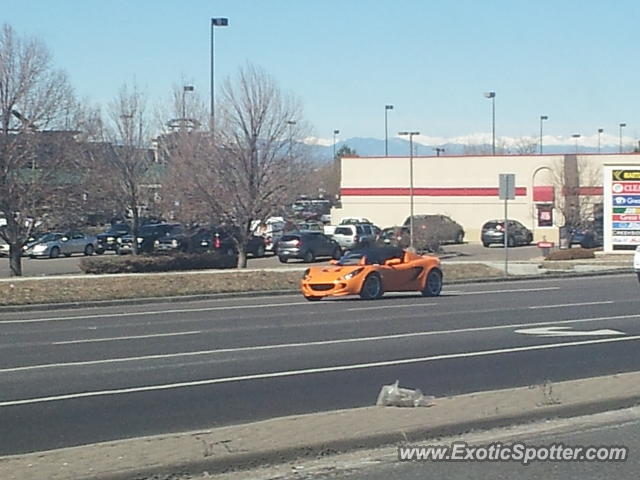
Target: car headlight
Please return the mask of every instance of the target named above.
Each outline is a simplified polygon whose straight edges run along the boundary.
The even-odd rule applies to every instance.
[[[120,243],[121,244],[122,242],[122,238],[118,237],[120,238],[117,238],[117,243]]]
[[[308,279],[310,272],[310,268],[308,268],[304,271],[303,275],[303,279],[306,280]]]
[[[42,252],[46,250],[47,249],[47,245],[37,245],[33,247],[33,251],[36,252]]]
[[[144,239],[142,238],[144,237],[137,237],[137,241],[138,243],[142,243]]]
[[[155,240],[154,243],[154,247],[158,247],[160,244],[159,240]],[[141,243],[141,239],[138,239],[138,243]]]
[[[172,247],[177,248],[178,246],[178,241],[175,239],[173,239],[171,243]]]
[[[115,240],[115,238],[113,237],[107,237],[107,242],[110,243],[114,242]]]
[[[343,276],[344,279],[346,280],[350,280],[359,274],[364,270],[363,268],[359,268],[350,272]]]

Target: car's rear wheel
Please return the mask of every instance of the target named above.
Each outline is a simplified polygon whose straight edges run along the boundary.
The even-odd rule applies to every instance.
[[[483,244],[483,246],[488,248],[489,246],[490,248],[490,243],[486,242],[481,243]]]
[[[360,296],[362,299],[369,300],[378,299],[382,297],[384,293],[381,277],[376,273],[371,273],[365,280],[363,284],[361,289]]]
[[[50,258],[55,258],[59,257],[60,253],[60,249],[57,247],[53,247],[50,252]]]
[[[305,296],[305,299],[309,301],[320,301],[322,298],[323,297],[313,296]]]
[[[86,246],[84,250],[84,255],[86,256],[92,256],[95,250],[93,246],[93,245],[90,244]]]
[[[283,263],[287,263],[288,261],[288,257],[280,256],[278,257],[280,262]]]
[[[508,242],[507,240],[508,247],[515,247],[516,245],[516,243],[514,237],[508,237]]]
[[[422,295],[426,297],[432,297],[439,296],[441,292],[443,283],[443,278],[442,273],[438,268],[434,268],[430,270],[427,276],[425,287],[422,291]]]
[[[455,241],[456,244],[462,244],[464,241],[464,233],[461,232],[457,234]]]
[[[304,254],[303,258],[303,262],[307,263],[311,263],[312,262],[315,260],[315,256],[313,252],[310,250],[309,250]]]
[[[101,248],[99,248],[95,250],[95,252],[97,255],[101,255],[105,253],[105,250]]]

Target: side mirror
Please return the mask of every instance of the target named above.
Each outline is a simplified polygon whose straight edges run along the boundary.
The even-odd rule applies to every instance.
[[[389,266],[393,266],[398,265],[402,263],[402,260],[398,258],[390,258],[392,259],[388,259],[385,263],[385,265]]]

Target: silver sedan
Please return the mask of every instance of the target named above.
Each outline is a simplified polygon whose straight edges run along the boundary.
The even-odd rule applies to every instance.
[[[97,243],[96,237],[87,235],[77,232],[69,233],[48,233],[32,243],[27,245],[24,253],[32,258],[43,257],[56,258],[61,255],[70,256],[75,253],[87,255],[92,255],[95,251]]]

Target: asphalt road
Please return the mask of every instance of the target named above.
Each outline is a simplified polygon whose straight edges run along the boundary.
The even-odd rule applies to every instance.
[[[63,257],[55,259],[42,258],[38,259],[23,258],[23,276],[31,276],[61,275],[82,273],[78,265],[83,256],[78,255],[67,258]],[[465,244],[461,245],[449,245],[445,247],[445,251],[461,254],[453,260],[499,261],[504,259],[504,249],[498,246],[484,247],[480,244]],[[264,258],[248,258],[248,268],[276,268],[289,266],[300,262],[293,260],[288,264],[281,264],[275,256],[269,254]],[[510,260],[529,260],[540,256],[539,249],[535,246],[523,246],[510,249],[509,256]],[[0,278],[6,278],[10,276],[9,262],[8,258],[0,258]],[[113,255],[112,252],[106,252],[107,256]],[[327,259],[320,259],[321,263]]]
[[[400,379],[401,385],[438,396],[639,370],[640,315],[637,278],[632,275],[460,285],[445,288],[442,298],[424,298],[413,295],[395,295],[376,301],[344,299],[308,303],[299,296],[272,297],[68,310],[48,312],[0,313],[0,431],[12,433],[0,437],[0,454],[35,451],[135,436],[204,428],[292,414],[373,405],[381,386]],[[556,330],[529,330],[544,327]]]

